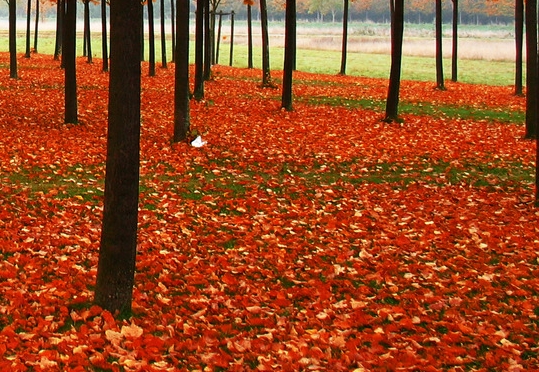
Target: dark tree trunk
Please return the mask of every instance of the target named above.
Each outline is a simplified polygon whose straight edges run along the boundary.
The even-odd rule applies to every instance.
[[[140,26],[141,26],[140,32],[141,34],[141,43],[140,56],[140,60],[141,62],[145,61],[145,40],[144,21],[144,3],[142,6]]]
[[[57,8],[56,31],[55,43],[54,56],[54,60],[58,60],[62,49],[63,27],[63,21],[65,9],[64,0],[57,0]]]
[[[456,83],[458,79],[458,23],[459,15],[458,0],[452,0],[453,4],[452,21],[452,69],[451,80]]]
[[[525,2],[526,44],[527,57],[526,60],[526,84],[527,88],[526,117],[526,129],[525,138],[536,138],[536,128],[538,116],[538,112],[537,108],[538,102],[538,98],[537,94],[538,90],[537,52],[537,0],[528,0]]]
[[[515,0],[515,42],[516,46],[515,71],[515,95],[522,96],[523,94],[523,52],[524,12],[524,0]]]
[[[216,8],[211,7],[213,8],[210,11],[210,19],[209,24],[210,30],[209,35],[210,33],[210,42],[211,60],[210,64],[213,65],[215,64],[215,35],[216,13]],[[211,5],[214,3],[210,1]]]
[[[295,58],[296,40],[296,0],[286,0],[285,39],[285,43],[283,76],[282,103],[281,107],[288,111],[292,111],[293,101],[292,87],[293,83],[293,72],[295,64],[294,62]]]
[[[218,14],[218,22],[216,43],[215,52],[215,64],[219,64],[219,54],[220,44],[222,25],[222,18],[223,14],[221,10]]]
[[[267,6],[266,0],[260,0],[260,13],[261,21],[262,43],[262,86],[267,87],[273,86],[271,79],[270,64],[269,41],[268,23]]]
[[[16,0],[9,0],[9,43],[10,65],[10,78],[18,79],[17,62],[16,32]]]
[[[342,48],[341,63],[340,72],[341,76],[346,74],[347,47],[348,31],[349,3],[349,0],[344,0],[343,17],[343,25]]]
[[[247,4],[247,14],[248,36],[248,68],[251,69],[253,68],[253,46],[252,25],[252,8],[251,4]]]
[[[186,139],[189,131],[190,123],[189,98],[190,93],[189,88],[189,10],[190,0],[178,0],[176,17],[177,19],[177,44],[175,52],[176,56],[175,72],[174,125],[174,134],[173,141],[178,142]]]
[[[205,3],[204,8],[205,12],[204,13],[204,73],[204,80],[206,81],[210,80],[211,76],[212,49],[211,36],[210,17],[210,13],[209,0],[204,0]]]
[[[205,0],[197,0],[195,28],[195,61],[194,94],[194,98],[201,101],[204,97],[204,76],[203,72],[204,66],[203,58],[204,54],[204,9],[206,2]]]
[[[435,23],[436,45],[436,75],[437,89],[445,90],[444,78],[443,67],[443,62],[442,39],[442,0],[436,0],[435,4],[436,8]]]
[[[161,52],[162,68],[167,68],[166,44],[165,25],[165,0],[161,0],[160,3],[160,10],[161,32]]]
[[[171,16],[171,27],[172,43],[171,41],[172,47],[172,57],[171,62],[174,63],[176,62],[176,30],[175,19],[177,18],[177,14],[175,11],[175,0],[170,0]],[[187,12],[189,13],[190,10],[188,8]]]
[[[77,4],[77,0],[66,0],[66,9],[64,26],[65,30],[64,37],[63,57],[65,73],[65,123],[72,123],[74,124],[78,122],[77,103],[77,92],[76,69],[76,26]]]
[[[398,120],[398,111],[400,84],[401,72],[402,50],[404,23],[404,0],[390,0],[391,12],[391,64],[389,84],[388,94],[386,104],[386,112],[385,121],[390,122]]]
[[[91,41],[90,18],[90,10],[89,6],[90,0],[85,0],[84,3],[84,37],[86,49],[87,60],[88,64],[93,62],[92,54]]]
[[[140,31],[142,6],[140,1],[126,0],[113,0],[110,6],[111,40],[111,65],[109,89],[107,153],[103,218],[95,295],[95,303],[113,313],[126,315],[131,312],[136,256],[139,181],[140,141],[140,90],[141,72],[140,63],[141,35]]]
[[[235,12],[233,11],[231,11],[230,20],[231,18],[231,29],[230,46],[229,65],[230,66],[234,65],[233,64],[233,60],[234,42],[234,24]]]
[[[153,0],[148,0],[148,10],[149,44],[149,76],[156,76],[155,61],[155,38],[154,17],[154,13]]]
[[[34,53],[38,53],[38,30],[40,11],[40,0],[36,0],[35,13],[35,18],[34,37],[34,42],[33,51]]]
[[[27,17],[26,38],[26,43],[25,58],[30,58],[31,56],[31,45],[30,47],[31,41],[31,6],[32,0],[28,0],[27,3]]]
[[[101,0],[101,12],[102,34],[102,61],[103,59],[102,70],[104,72],[109,72],[108,51],[108,46],[107,23],[107,7],[106,0]]]

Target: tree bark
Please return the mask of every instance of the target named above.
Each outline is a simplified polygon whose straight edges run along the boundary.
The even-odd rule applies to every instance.
[[[292,111],[293,101],[292,89],[293,81],[293,77],[296,43],[296,0],[286,0],[285,42],[283,78],[282,99],[282,103],[281,107],[288,111]]]
[[[398,120],[398,111],[400,84],[402,55],[402,48],[404,24],[404,0],[390,0],[391,14],[391,64],[389,84],[388,94],[386,104],[386,115],[384,121],[390,122]]]
[[[456,83],[458,79],[458,23],[459,15],[458,0],[452,0],[453,5],[452,20],[452,69],[451,80]]]
[[[442,43],[443,39],[442,32],[442,0],[436,0],[435,5],[436,9],[435,22],[436,46],[436,75],[437,89],[441,90],[445,90],[444,78],[443,67],[443,58]]]
[[[174,125],[174,132],[173,141],[178,142],[186,139],[189,131],[190,123],[189,97],[190,93],[189,88],[189,7],[190,3],[189,0],[178,0],[176,17],[177,21],[177,27],[176,31],[177,39],[175,54],[176,63],[175,68]]]
[[[203,59],[204,53],[204,9],[206,2],[205,0],[197,0],[195,28],[195,66],[194,89],[194,98],[201,101],[204,97],[204,77],[203,73],[204,65]]]
[[[252,8],[251,4],[247,4],[247,15],[248,37],[248,68],[251,69],[253,68],[253,47],[252,26]]]
[[[108,50],[108,46],[107,23],[107,7],[106,0],[101,0],[101,12],[102,34],[102,72],[109,72]]]
[[[148,13],[149,35],[149,76],[156,76],[155,61],[155,38],[154,17],[154,13],[153,0],[148,0]]]
[[[35,13],[35,19],[34,36],[34,40],[33,53],[38,53],[38,28],[39,24],[40,8],[40,0],[36,0]]]
[[[211,35],[210,17],[210,13],[209,0],[204,0],[205,3],[204,8],[204,69],[204,73],[203,71],[204,80],[207,81],[211,79],[212,50],[212,44],[211,40],[212,34]]]
[[[171,31],[172,39],[171,37],[172,43],[172,57],[171,62],[174,63],[176,62],[176,27],[175,22],[177,18],[177,13],[175,10],[175,0],[170,0],[171,16]],[[191,9],[187,9],[188,14],[190,10]]]
[[[60,60],[60,54],[62,49],[63,29],[63,20],[65,11],[65,7],[64,0],[57,0],[57,8],[56,31],[55,43],[54,56],[54,60]]]
[[[9,43],[10,65],[10,78],[18,79],[17,57],[16,34],[16,0],[9,0]]]
[[[165,25],[165,0],[161,0],[160,3],[160,10],[161,32],[161,52],[162,68],[167,68],[166,44]]]
[[[140,61],[141,39],[141,17],[142,7],[141,2],[130,0],[113,0],[110,5],[111,41],[111,63],[109,89],[107,153],[103,218],[94,303],[115,314],[130,315],[131,309],[136,257],[138,206],[140,147],[140,90],[141,74]]]
[[[28,0],[27,3],[27,17],[26,38],[26,43],[25,58],[30,58],[31,46],[30,47],[31,41],[31,34],[30,36],[31,30],[31,6],[32,0]]]
[[[346,75],[347,48],[348,34],[349,0],[344,0],[343,15],[343,26],[342,47],[341,64],[340,71],[340,75]]]
[[[86,49],[87,60],[88,64],[93,62],[92,54],[91,41],[90,18],[90,10],[89,6],[90,0],[85,0],[84,3],[84,37]]]
[[[523,37],[524,27],[524,0],[515,0],[515,44],[516,48],[515,65],[515,95],[522,96],[523,94],[523,43],[524,35]]]
[[[76,26],[77,4],[77,0],[66,0],[66,10],[64,22],[65,36],[63,45],[63,56],[65,76],[65,123],[70,123],[74,124],[78,123],[77,102],[77,91],[76,68]]]
[[[537,0],[527,0],[525,7],[526,39],[526,49],[527,53],[526,64],[526,84],[527,88],[526,113],[526,129],[525,138],[536,138],[536,128],[538,116],[538,112],[537,108],[538,102],[538,96],[537,98],[538,89],[537,78],[538,80],[537,61],[538,52],[537,47]]]
[[[261,21],[262,43],[262,87],[269,87],[273,86],[271,79],[270,64],[269,41],[268,23],[267,6],[266,0],[260,0],[260,13]]]

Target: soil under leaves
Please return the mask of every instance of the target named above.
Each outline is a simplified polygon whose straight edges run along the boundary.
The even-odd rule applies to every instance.
[[[173,69],[160,69],[156,78],[143,77],[142,147],[139,245],[132,317],[121,321],[92,304],[99,242],[106,141],[108,75],[100,72],[100,65],[78,61],[80,125],[63,125],[63,72],[50,55],[19,59],[20,80],[8,79],[8,54],[0,54],[0,256],[0,369],[13,371],[256,370],[518,371],[539,369],[539,266],[538,211],[533,202],[535,143],[523,139],[524,98],[513,96],[512,88],[447,83],[447,92],[435,91],[433,83],[403,81],[401,102],[417,108],[417,114],[403,114],[404,123],[384,124],[380,107],[387,90],[387,80],[296,73],[294,112],[280,110],[280,89],[260,89],[261,71],[216,66],[203,102],[191,101],[192,135],[201,135],[207,145],[196,149],[187,143],[172,144]]]

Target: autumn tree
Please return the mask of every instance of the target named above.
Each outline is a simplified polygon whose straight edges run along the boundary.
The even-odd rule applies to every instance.
[[[205,3],[204,8],[204,54],[203,73],[203,77],[205,81],[210,80],[211,76],[211,72],[213,49],[212,36],[211,32],[210,19],[210,0],[204,0]]]
[[[54,60],[58,60],[62,49],[63,29],[63,21],[65,13],[65,0],[57,0],[57,5],[56,28],[55,42],[54,53]]]
[[[100,0],[101,14],[102,38],[102,72],[108,72],[109,68],[108,57],[108,47],[107,24],[107,5],[106,0]]]
[[[171,62],[175,64],[176,58],[176,28],[175,21],[177,17],[175,10],[175,0],[170,0],[170,4],[171,24],[171,31],[172,39],[171,37],[172,53],[172,57]],[[189,13],[189,8],[188,11]]]
[[[452,8],[452,68],[451,79],[453,82],[457,82],[458,78],[458,35],[459,13],[458,0],[452,0],[453,7]]]
[[[388,93],[386,104],[386,113],[384,121],[389,122],[398,120],[398,109],[401,73],[402,49],[404,25],[404,0],[390,0],[391,18],[391,63],[389,84]]]
[[[174,104],[174,130],[173,141],[178,142],[186,139],[190,125],[189,96],[190,96],[189,85],[189,0],[178,0],[176,12],[176,33],[177,37],[175,53],[175,81]]]
[[[35,18],[34,37],[34,42],[33,51],[34,53],[38,53],[38,31],[40,12],[40,0],[36,0],[35,11]]]
[[[244,2],[243,2],[247,7],[247,21],[248,43],[248,68],[251,69],[253,68],[253,53],[252,20],[252,5],[254,5],[254,1],[252,0],[244,0]]]
[[[204,10],[206,2],[205,0],[196,0],[195,29],[195,66],[194,87],[194,91],[193,95],[196,100],[202,100],[204,97],[204,30]]]
[[[282,107],[288,111],[292,111],[292,103],[293,99],[292,94],[292,85],[295,55],[296,55],[296,0],[286,0],[285,40],[283,79],[282,98]]]
[[[165,0],[160,0],[160,15],[161,37],[161,58],[162,68],[167,68],[166,44],[165,23]]]
[[[10,66],[10,78],[18,79],[17,63],[16,28],[16,0],[9,0],[8,4],[9,10],[9,44]]]
[[[523,59],[524,19],[524,0],[515,0],[515,44],[516,48],[515,63],[515,95],[523,95]]]
[[[30,52],[31,46],[31,37],[30,33],[31,25],[31,4],[32,0],[28,0],[27,3],[27,14],[26,41],[26,47],[25,58],[29,58],[31,57]]]
[[[260,19],[261,23],[262,43],[262,87],[269,87],[273,86],[271,79],[270,65],[269,42],[268,19],[267,9],[267,5],[266,0],[260,0]]]
[[[148,15],[149,45],[149,76],[156,76],[155,59],[155,36],[154,15],[154,11],[153,0],[147,0]]]
[[[84,11],[83,15],[84,19],[83,38],[84,41],[83,45],[83,49],[84,53],[83,54],[87,56],[87,62],[90,63],[93,61],[91,43],[90,14],[90,0],[84,0],[83,3],[84,7]]]
[[[77,102],[77,90],[76,67],[76,26],[77,4],[77,0],[66,0],[66,8],[64,22],[63,53],[62,54],[65,76],[65,123],[78,123]]]
[[[140,113],[141,73],[140,62],[141,36],[140,32],[142,5],[139,1],[127,0],[115,0],[110,3],[111,63],[109,89],[107,151],[103,218],[94,303],[114,313],[130,313],[134,281],[137,235],[140,147]]]
[[[346,72],[347,47],[348,41],[348,29],[349,7],[349,0],[344,0],[343,9],[343,31],[342,40],[341,57],[341,61],[340,74],[345,76]]]

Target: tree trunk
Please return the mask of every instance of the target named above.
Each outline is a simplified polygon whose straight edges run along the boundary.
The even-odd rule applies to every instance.
[[[177,14],[175,11],[175,0],[170,0],[171,16],[171,27],[172,43],[171,41],[172,47],[172,57],[171,62],[174,63],[176,62],[176,30],[175,19],[177,18]],[[190,10],[188,8],[187,12],[189,13]]]
[[[18,79],[17,62],[16,32],[16,0],[9,0],[9,43],[10,65],[10,78]]]
[[[218,19],[217,34],[215,52],[215,64],[219,64],[219,54],[220,44],[222,25],[222,18],[223,14],[221,10],[218,14]]]
[[[161,31],[161,52],[162,68],[167,68],[166,44],[165,25],[165,0],[161,0],[160,3],[160,9]]]
[[[27,17],[26,38],[26,45],[25,58],[30,58],[31,48],[30,43],[31,45],[31,6],[32,0],[28,0],[27,3]]]
[[[441,90],[445,90],[444,80],[443,65],[442,39],[442,0],[436,0],[435,4],[436,6],[435,26],[436,42],[436,75],[437,89]]]
[[[66,9],[64,26],[65,30],[64,37],[63,57],[65,74],[65,123],[70,123],[74,124],[78,123],[77,102],[77,91],[76,68],[76,27],[77,5],[77,0],[66,0]]]
[[[141,62],[145,61],[145,40],[144,21],[144,3],[142,6],[141,15],[140,13],[141,19],[140,26],[141,26],[140,30],[141,36],[141,43],[140,56],[140,60]]]
[[[141,74],[140,61],[141,39],[141,17],[142,7],[141,2],[130,0],[113,0],[110,5],[111,51],[111,65],[109,89],[107,153],[103,218],[95,294],[95,303],[115,314],[129,315],[131,311],[136,257],[138,206],[140,145],[140,90]]]
[[[38,30],[40,11],[40,0],[36,0],[35,13],[35,19],[34,36],[34,40],[33,53],[38,53]]]
[[[229,66],[232,66],[233,64],[234,43],[234,28],[235,16],[235,12],[233,11],[232,10],[230,15],[231,25],[231,30],[230,45],[229,62]]]
[[[282,103],[281,107],[288,111],[292,111],[292,105],[293,97],[292,92],[294,64],[296,44],[296,0],[286,0],[285,39],[285,43],[283,77],[282,99]]]
[[[262,87],[269,87],[273,86],[271,79],[270,64],[269,41],[268,25],[267,6],[266,0],[260,0],[261,29],[262,35]]]
[[[402,50],[404,23],[404,0],[390,0],[391,14],[391,64],[389,84],[388,94],[386,104],[386,112],[385,121],[390,122],[398,120],[398,110],[401,72]]]
[[[524,8],[524,0],[515,0],[515,42],[516,46],[515,69],[515,95],[522,96],[523,94],[523,44]]]
[[[102,33],[102,72],[108,72],[109,68],[108,57],[108,47],[107,24],[107,5],[106,0],[101,0],[101,11]]]
[[[62,49],[63,27],[64,10],[65,8],[64,4],[64,0],[57,0],[57,8],[56,31],[55,43],[54,56],[54,60],[58,60]]]
[[[92,54],[91,41],[90,18],[90,10],[89,6],[90,0],[85,0],[84,3],[84,37],[86,49],[87,60],[88,64],[93,62]]]
[[[204,77],[203,73],[204,65],[203,59],[204,51],[204,9],[206,2],[205,0],[197,0],[196,14],[195,29],[195,61],[194,94],[194,98],[197,100],[202,100],[204,97]]]
[[[204,8],[204,65],[204,69],[203,76],[205,81],[209,81],[211,77],[212,47],[211,39],[210,14],[209,0],[204,0],[205,3]]]
[[[340,75],[346,75],[346,68],[347,50],[348,28],[349,0],[344,0],[343,15],[343,26],[342,47],[341,64],[340,71]]]
[[[252,7],[249,3],[247,6],[247,15],[248,37],[248,68],[251,69],[253,68],[253,46],[252,25]]]
[[[173,141],[178,142],[186,139],[189,131],[190,123],[189,98],[190,93],[189,88],[189,10],[190,0],[178,0],[176,17],[177,19],[177,44],[175,52],[176,56],[175,73],[174,117],[174,134]]]
[[[457,82],[458,78],[458,69],[457,65],[458,61],[458,19],[459,15],[458,0],[452,0],[453,4],[452,21],[452,79],[453,82]]]
[[[526,129],[525,138],[536,138],[536,128],[538,116],[538,112],[537,108],[538,100],[537,93],[538,89],[537,78],[538,80],[537,63],[537,0],[526,0],[526,6],[525,18],[526,22],[526,49],[527,53],[526,64],[526,84],[527,88],[526,115]]]
[[[153,0],[148,0],[148,14],[149,36],[149,76],[156,76],[155,61],[155,38],[154,17],[154,13]]]

